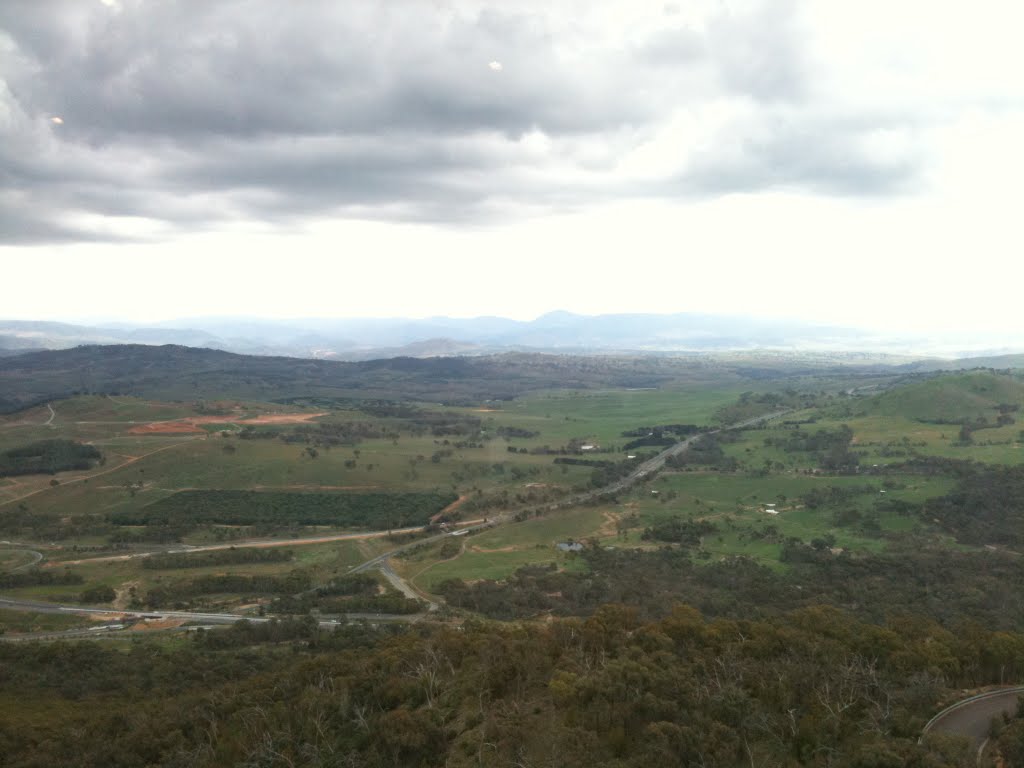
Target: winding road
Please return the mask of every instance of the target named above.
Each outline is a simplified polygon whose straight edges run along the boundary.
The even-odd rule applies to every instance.
[[[16,573],[20,571],[28,569],[42,561],[43,557],[42,553],[31,549],[12,549],[7,551],[28,553],[31,557],[29,561],[17,567],[10,569],[9,573]]]
[[[922,738],[933,732],[942,733],[966,737],[976,749],[979,763],[988,739],[990,722],[994,718],[1016,711],[1018,700],[1024,693],[1024,686],[1018,686],[989,691],[960,701],[944,709],[928,722],[922,732]]]

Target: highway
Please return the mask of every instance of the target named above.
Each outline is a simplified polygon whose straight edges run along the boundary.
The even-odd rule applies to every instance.
[[[265,623],[276,617],[255,616],[226,613],[150,610],[145,611],[96,608],[0,597],[0,608],[49,614],[67,614],[109,618],[113,621],[148,619],[167,619],[201,623],[209,626],[232,624],[243,620],[255,623]],[[334,617],[325,617],[318,622],[321,628],[333,628],[341,624],[355,622],[417,622],[423,614],[348,613]],[[105,631],[91,628],[76,628],[70,630],[10,635],[0,635],[0,641],[18,641],[30,639],[59,639],[85,636],[89,637],[110,636],[118,631],[111,629]],[[164,631],[180,630],[186,627],[173,627]]]
[[[227,613],[211,613],[180,611],[131,611],[58,604],[12,598],[0,597],[0,608],[45,613],[65,613],[126,619],[152,618],[157,617],[209,624],[229,624],[244,620],[263,623],[271,618]],[[621,492],[662,468],[668,459],[681,453],[703,435],[744,428],[784,415],[789,410],[758,417],[716,430],[696,435],[673,445],[639,465],[628,475],[607,486],[539,507],[549,512],[591,501],[600,496]],[[489,528],[510,521],[518,510],[510,508],[487,520],[462,526],[457,530],[419,539],[377,556],[351,569],[350,574],[378,568],[395,587],[408,597],[425,602],[428,612],[438,611],[439,605],[405,582],[390,566],[388,559],[408,549],[437,541],[449,536]],[[332,627],[347,621],[417,621],[425,614],[364,614],[360,613],[322,620],[321,627]],[[307,543],[307,540],[266,540],[190,548],[177,547],[177,551],[201,551],[231,547],[260,547]],[[326,541],[385,536],[389,531],[321,537],[315,541]],[[78,629],[44,634],[48,637],[72,637],[81,635],[82,631]],[[95,558],[91,560],[126,559],[130,557],[143,557],[157,553],[147,552],[128,555]],[[65,561],[66,564],[85,561]],[[423,528],[407,529],[416,532]],[[17,638],[0,636],[8,640]]]
[[[273,539],[252,539],[219,544],[191,546],[179,543],[170,544],[158,549],[72,560],[52,561],[49,565],[55,567],[107,561],[121,561],[148,557],[160,554],[173,554],[196,553],[231,549],[252,548],[270,548],[306,545],[351,540],[360,540],[385,537],[389,535],[421,532],[423,529],[422,525],[381,531],[334,534],[312,537]]]
[[[791,410],[785,410],[746,420],[730,426],[692,436],[669,447],[655,456],[641,463],[628,475],[606,486],[546,505],[534,505],[527,507],[551,511],[574,506],[591,501],[598,497],[621,492],[661,469],[669,458],[677,456],[689,448],[692,443],[704,435],[746,428],[756,424],[783,416]],[[451,531],[418,540],[379,555],[353,568],[350,572],[355,573],[362,572],[375,568],[381,568],[393,584],[397,578],[404,585],[406,583],[387,565],[390,558],[415,547],[441,540],[445,537],[489,528],[507,522],[513,518],[518,509],[510,509],[500,513],[483,522],[463,527],[458,531]],[[411,586],[406,585],[407,590],[414,591]]]

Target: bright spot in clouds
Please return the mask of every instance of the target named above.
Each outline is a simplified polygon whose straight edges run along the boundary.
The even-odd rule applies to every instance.
[[[63,125],[64,122],[62,118],[58,116],[55,116],[50,118],[50,122],[56,125]]]
[[[502,63],[498,61],[491,61],[488,65],[491,70],[496,71],[502,71],[503,67]]]

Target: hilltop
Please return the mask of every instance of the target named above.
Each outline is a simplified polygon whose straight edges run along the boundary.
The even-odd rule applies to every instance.
[[[934,423],[960,423],[965,421],[976,422],[980,420],[995,421],[1002,406],[1017,407],[1024,405],[1024,380],[1020,375],[983,370],[945,375],[900,387],[876,396],[869,404],[870,411],[883,416],[901,416],[918,421]]]

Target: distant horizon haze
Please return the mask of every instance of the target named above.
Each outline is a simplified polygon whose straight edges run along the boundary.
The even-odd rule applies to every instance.
[[[688,313],[615,313],[586,315],[557,309],[526,321],[492,315],[463,318],[449,316],[411,317],[282,317],[213,315],[182,317],[150,324],[115,318],[20,319],[0,317],[0,350],[59,349],[86,344],[171,344],[218,349],[246,354],[362,360],[374,357],[475,355],[506,351],[568,352],[573,353],[631,352],[642,353],[762,351],[789,353],[870,353],[916,357],[989,356],[1024,352],[1024,341],[1011,331],[981,332],[962,329],[939,334],[917,331],[888,331],[837,324],[804,321],[798,318],[762,317],[738,314]]]

